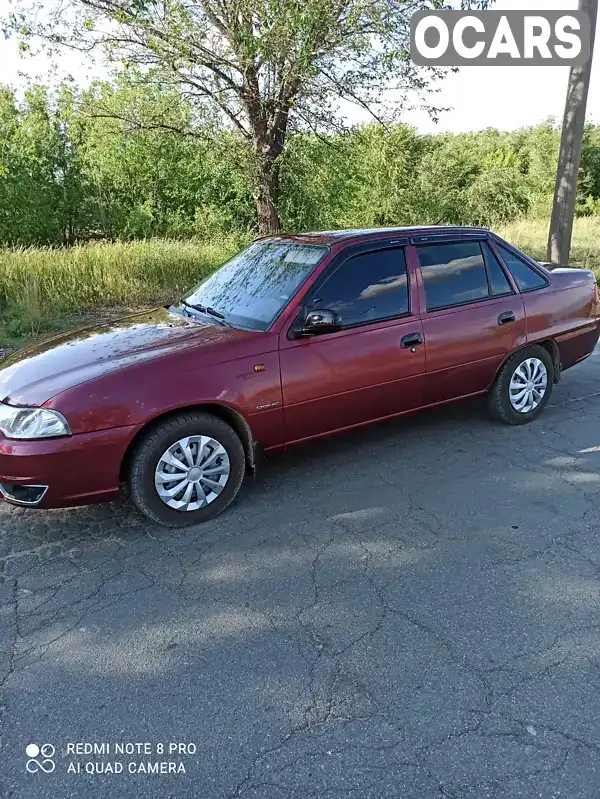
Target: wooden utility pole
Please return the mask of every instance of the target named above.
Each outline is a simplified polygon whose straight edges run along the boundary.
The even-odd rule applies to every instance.
[[[581,66],[573,66],[570,70],[566,101],[563,121],[561,141],[547,251],[548,261],[568,266],[576,198],[577,182],[581,156],[585,121],[586,106],[591,72],[596,24],[598,9],[598,0],[579,0],[579,10],[587,14],[590,20],[591,29],[590,38],[590,53],[587,63]]]

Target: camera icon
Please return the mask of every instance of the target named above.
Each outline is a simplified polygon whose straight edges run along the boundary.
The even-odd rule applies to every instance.
[[[40,746],[34,743],[28,744],[25,751],[28,758],[26,765],[26,770],[30,773],[36,773],[40,771],[47,773],[52,773],[55,768],[55,763],[53,759],[56,750],[52,744],[43,744]]]

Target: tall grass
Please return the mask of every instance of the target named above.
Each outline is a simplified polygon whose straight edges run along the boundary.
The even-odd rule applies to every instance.
[[[225,260],[239,248],[239,242],[232,237],[216,242],[151,240],[126,243],[100,243],[77,246],[69,249],[33,248],[0,250],[0,346],[14,345],[34,335],[58,329],[94,310],[110,307],[139,308],[174,299]]]
[[[595,216],[577,218],[574,224],[570,262],[593,269],[597,277],[600,277],[600,217]],[[525,252],[538,260],[546,260],[546,249],[549,225],[547,220],[521,220],[495,229],[498,234]]]
[[[68,249],[0,249],[0,347],[17,346],[33,336],[84,322],[96,311],[107,309],[142,308],[177,298],[188,288],[223,262],[244,243],[232,236],[215,242],[152,240],[123,243],[102,243],[81,245]],[[600,277],[600,217],[576,219],[573,237],[572,262],[591,267]],[[544,260],[548,226],[546,221],[523,220],[497,229],[499,234],[534,257]]]

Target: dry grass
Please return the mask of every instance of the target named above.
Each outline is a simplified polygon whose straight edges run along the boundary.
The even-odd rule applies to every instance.
[[[0,250],[0,347],[15,345],[41,333],[53,331],[69,325],[71,320],[80,321],[81,314],[108,307],[140,308],[174,299],[225,260],[240,246],[233,237],[215,243],[154,240],[126,243],[101,243],[78,246],[68,249],[33,248]]]
[[[592,268],[599,279],[600,275],[600,216],[579,218],[575,220],[572,240],[571,255],[571,263],[577,264]],[[548,233],[548,222],[544,220],[522,220],[496,229],[498,234],[525,252],[538,260],[546,260],[546,249]]]

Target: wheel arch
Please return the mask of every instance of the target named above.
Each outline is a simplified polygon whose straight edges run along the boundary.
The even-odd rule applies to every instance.
[[[153,429],[166,420],[188,412],[203,412],[210,413],[230,425],[238,435],[243,445],[247,469],[253,473],[256,465],[256,449],[257,443],[253,440],[251,428],[244,416],[238,411],[231,407],[217,403],[202,403],[195,405],[190,405],[176,408],[158,415],[147,422],[143,426],[134,436],[129,443],[122,459],[119,474],[119,480],[122,484],[126,481],[132,456],[139,441]]]
[[[553,339],[548,339],[541,342],[535,342],[546,349],[552,359],[554,370],[553,381],[556,385],[561,380],[561,366],[560,351],[557,342]]]
[[[533,346],[540,346],[546,350],[552,359],[554,375],[553,380],[555,384],[560,381],[561,373],[561,364],[559,347],[554,339],[551,338],[539,341],[531,341],[526,343],[509,353],[504,359],[499,366],[490,387],[493,386],[507,361],[516,354]]]

